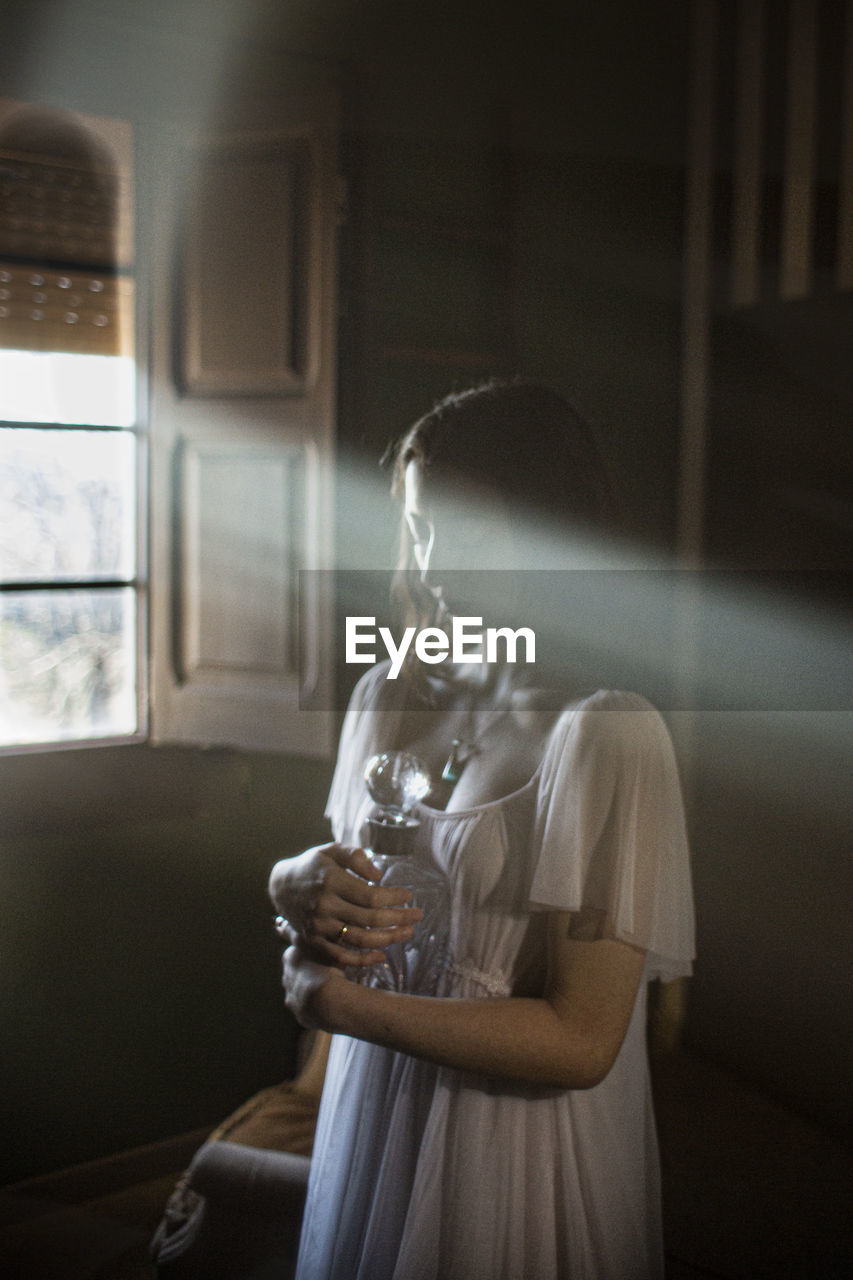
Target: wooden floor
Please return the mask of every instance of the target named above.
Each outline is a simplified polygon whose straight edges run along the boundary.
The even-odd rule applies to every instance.
[[[853,1156],[837,1139],[711,1064],[684,1052],[655,1066],[657,1112],[663,1163],[668,1280],[846,1280],[853,1275]],[[0,1192],[0,1274],[19,1280],[154,1280],[155,1273],[147,1258],[147,1246],[173,1183],[201,1135],[190,1135],[174,1144],[161,1144],[119,1160]],[[138,1176],[126,1186],[129,1171],[135,1168]]]

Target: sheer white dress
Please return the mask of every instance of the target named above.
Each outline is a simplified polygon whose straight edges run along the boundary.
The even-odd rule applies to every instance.
[[[334,1036],[319,1116],[296,1280],[636,1280],[663,1276],[658,1153],[649,1083],[645,1036],[646,981],[642,982],[621,1052],[607,1077],[593,1089],[573,1091],[528,1087],[440,1066],[347,1037]],[[536,773],[521,789],[493,802],[449,813],[420,806],[419,856],[435,859],[448,876],[452,893],[450,996],[484,999],[540,993],[544,975],[544,912],[592,907],[603,913],[603,936],[624,939],[646,951],[645,980],[689,974],[693,955],[693,906],[683,807],[671,741],[660,715],[641,696],[602,690],[560,714]],[[362,677],[347,712],[327,811],[336,841],[357,844],[368,807],[362,769],[370,755],[394,744],[398,713],[384,704],[382,666]]]

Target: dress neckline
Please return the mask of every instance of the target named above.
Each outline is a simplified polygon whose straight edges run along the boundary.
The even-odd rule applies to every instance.
[[[531,778],[519,787],[504,795],[489,801],[485,801],[478,804],[456,809],[439,809],[420,802],[416,809],[423,811],[431,817],[438,819],[469,816],[494,807],[502,806],[519,797],[535,786],[538,782],[544,761],[544,755]]]
[[[433,819],[440,819],[468,817],[506,804],[524,795],[538,784],[547,754],[557,727],[567,712],[571,712],[572,720],[582,706],[597,694],[593,693],[579,698],[562,709],[550,731],[542,756],[533,774],[524,784],[508,793],[489,801],[457,809],[441,809],[419,802],[415,809]],[[399,715],[399,709],[395,707],[395,712]]]

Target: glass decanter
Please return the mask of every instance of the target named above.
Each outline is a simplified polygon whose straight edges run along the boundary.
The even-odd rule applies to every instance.
[[[366,822],[365,845],[372,861],[382,873],[381,885],[410,888],[414,905],[424,912],[423,920],[417,923],[412,939],[385,948],[385,961],[358,972],[357,980],[365,984],[395,991],[432,995],[437,994],[447,963],[449,903],[449,889],[444,873],[427,857],[414,857],[414,846],[420,823],[412,814],[413,807],[428,794],[431,784],[427,769],[416,757],[406,752],[395,751],[374,756],[368,761],[364,777],[375,807]]]

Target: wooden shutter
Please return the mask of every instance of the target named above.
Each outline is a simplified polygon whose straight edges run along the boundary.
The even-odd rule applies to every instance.
[[[321,86],[281,95],[187,145],[183,139],[162,139],[150,176],[159,186],[151,249],[156,260],[151,346],[152,494],[152,732],[155,739],[327,755],[332,747],[331,714],[329,682],[330,603],[316,586],[325,575],[309,575],[311,589],[299,590],[299,571],[330,565],[332,510],[331,479],[335,402],[337,107],[333,88]]]

